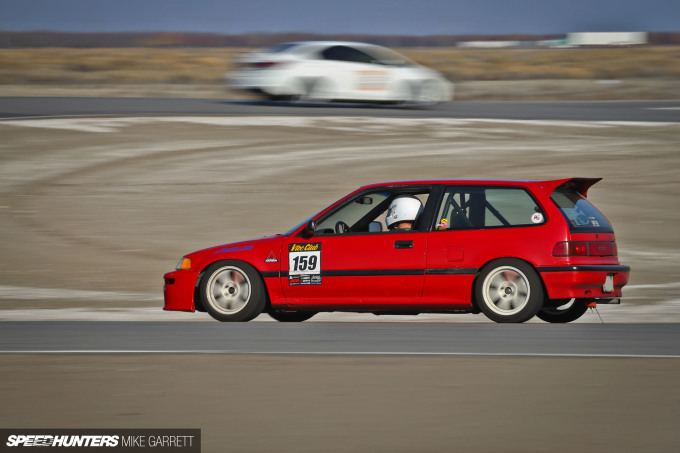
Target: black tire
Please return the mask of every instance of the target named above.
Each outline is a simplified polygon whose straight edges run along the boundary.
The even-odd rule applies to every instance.
[[[444,95],[443,91],[444,89],[439,82],[432,80],[427,80],[420,84],[416,98],[416,103],[421,106],[433,106],[444,102]]]
[[[330,80],[323,78],[319,78],[307,84],[305,93],[300,100],[313,103],[328,103],[332,101],[334,97],[333,92],[332,83]]]
[[[214,263],[207,267],[199,284],[199,294],[203,305],[206,310],[214,319],[224,322],[245,322],[254,319],[265,309],[266,297],[264,284],[260,275],[253,267],[246,263],[235,260],[222,260]]]
[[[542,307],[544,298],[542,283],[537,273],[531,265],[518,259],[506,258],[493,261],[484,267],[477,278],[475,289],[476,300],[482,312],[490,319],[499,323],[522,323],[534,317]]]
[[[544,307],[537,313],[537,317],[545,322],[554,323],[566,323],[574,321],[580,318],[588,309],[586,303],[581,300],[572,299],[565,301],[568,303],[555,307]]]
[[[307,320],[314,316],[316,312],[287,311],[286,311],[270,310],[268,313],[272,318],[280,322],[302,322]]]

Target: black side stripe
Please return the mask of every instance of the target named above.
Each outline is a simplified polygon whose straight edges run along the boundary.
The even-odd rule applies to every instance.
[[[380,269],[366,270],[362,269],[358,270],[328,270],[320,272],[322,277],[347,277],[380,276],[443,275],[472,275],[478,272],[479,268],[430,268],[426,269]],[[544,267],[538,267],[537,270],[542,273],[557,272],[630,272],[630,266],[585,265],[580,266]],[[270,271],[261,273],[264,278],[287,278],[289,275],[288,271]]]
[[[351,276],[394,276],[417,275],[423,275],[425,271],[422,269],[373,269],[369,270],[365,269],[359,269],[355,270],[331,270],[321,271],[321,276],[324,277]]]
[[[428,269],[380,269],[332,270],[321,271],[321,277],[336,277],[381,276],[406,276],[429,275],[462,275],[475,274],[478,268],[430,268]],[[286,278],[290,275],[288,271],[282,271],[280,272],[262,272],[264,278]]]
[[[536,269],[540,272],[572,272],[576,271],[583,272],[630,272],[630,266],[619,266],[597,265],[583,265],[581,266],[574,266],[552,267],[539,267]]]
[[[468,275],[475,274],[478,270],[478,268],[430,268],[426,270],[426,275]]]

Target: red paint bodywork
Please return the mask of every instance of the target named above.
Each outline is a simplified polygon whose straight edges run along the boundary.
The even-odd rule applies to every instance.
[[[557,187],[570,184],[585,197],[589,188],[600,179],[590,178],[568,178],[554,181],[519,181],[455,180],[392,182],[362,187],[317,214],[314,219],[362,192],[385,186],[448,185],[521,187],[529,191],[543,209],[546,217],[545,223],[526,227],[371,234],[353,234],[303,237],[304,223],[287,236],[279,235],[209,248],[186,255],[192,261],[191,269],[171,271],[164,276],[165,310],[193,311],[202,310],[196,289],[202,271],[212,263],[221,260],[240,260],[251,265],[262,274],[271,307],[311,311],[414,312],[474,312],[473,302],[474,282],[477,274],[487,263],[500,258],[519,258],[531,264],[540,274],[548,299],[593,298],[613,299],[621,297],[621,288],[628,282],[629,268],[620,265],[617,257],[558,257],[551,255],[555,244],[562,241],[615,241],[614,234],[590,233],[571,233],[565,218],[549,197]],[[322,285],[290,286],[288,278],[288,248],[291,243],[322,243]],[[614,291],[603,293],[603,284],[608,274],[613,274]],[[406,250],[395,248],[395,242],[401,240],[413,241],[413,247]]]

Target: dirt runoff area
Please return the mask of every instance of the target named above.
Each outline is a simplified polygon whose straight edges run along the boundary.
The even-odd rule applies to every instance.
[[[162,275],[173,268],[183,254],[210,246],[283,232],[360,185],[387,180],[453,178],[548,179],[576,176],[605,178],[591,189],[590,198],[610,218],[616,230],[621,262],[632,267],[631,282],[624,290],[624,305],[601,308],[610,321],[679,321],[680,245],[678,234],[680,187],[677,171],[680,166],[680,124],[561,121],[290,117],[186,117],[67,118],[7,120],[0,123],[0,319],[208,319],[203,316],[160,312]],[[466,316],[453,317],[440,319],[465,320]]]

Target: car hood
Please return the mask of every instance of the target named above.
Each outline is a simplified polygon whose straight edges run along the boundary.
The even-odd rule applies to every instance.
[[[265,267],[269,267],[278,263],[281,251],[281,244],[285,236],[281,235],[275,235],[257,239],[224,244],[217,246],[197,251],[186,255],[192,262],[192,268],[196,270],[201,270],[211,263],[220,260],[234,259],[246,262],[261,270]]]

